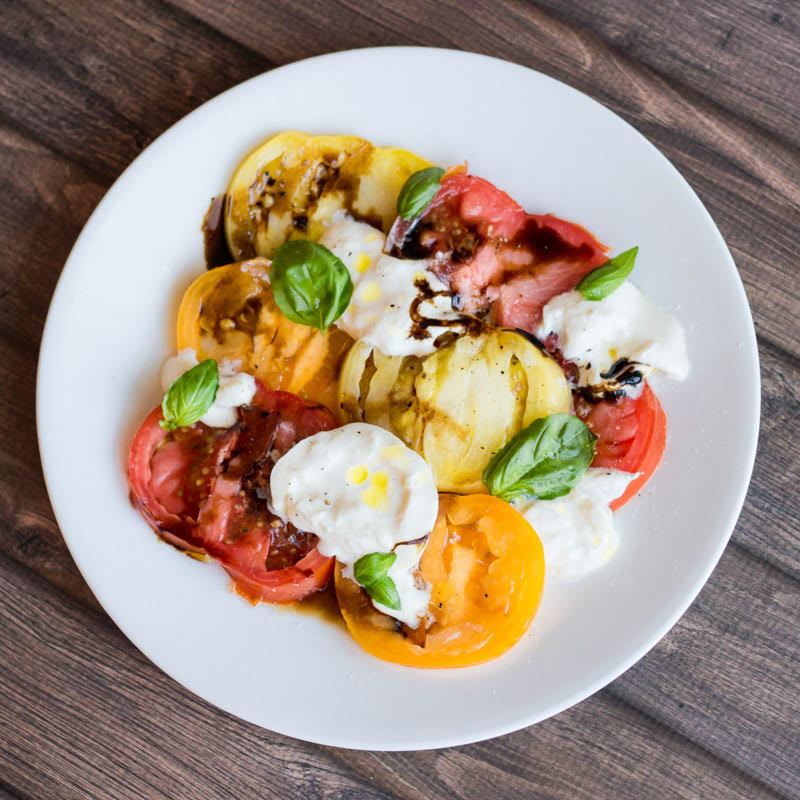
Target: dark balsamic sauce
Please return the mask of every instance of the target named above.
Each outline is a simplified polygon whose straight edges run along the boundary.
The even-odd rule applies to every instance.
[[[213,198],[203,219],[202,228],[204,243],[204,255],[207,270],[232,263],[234,259],[229,249],[224,229],[225,209],[228,196],[224,193]]]
[[[634,386],[639,385],[643,378],[641,371],[637,368],[641,365],[626,358],[622,358],[613,363],[607,372],[601,372],[600,375],[603,379],[612,380],[621,385]]]
[[[639,386],[644,379],[638,363],[622,358],[613,363],[607,372],[600,372],[600,376],[604,381],[603,385],[579,387],[574,391],[590,403],[596,403],[604,400],[616,402],[629,395],[627,389]]]
[[[456,317],[448,319],[432,318],[425,317],[420,310],[422,304],[432,300],[436,297],[451,297],[450,290],[433,290],[426,278],[420,277],[413,283],[418,293],[410,305],[409,313],[412,323],[410,336],[415,339],[423,340],[431,336],[428,327],[450,328],[469,335],[476,335],[484,329],[484,323],[478,318],[460,314]],[[440,334],[436,341],[437,346],[441,346],[438,341],[442,338]]]
[[[520,328],[514,328],[514,332],[520,335],[532,344],[544,354],[552,357],[552,353],[548,349],[544,342],[533,334]]]

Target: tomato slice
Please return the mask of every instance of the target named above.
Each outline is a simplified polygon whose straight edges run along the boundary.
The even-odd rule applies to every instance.
[[[454,173],[443,178],[440,189],[423,217],[409,222],[399,219],[390,233],[388,244],[393,253],[418,258],[436,254],[435,269],[457,295],[462,309],[468,313],[482,314],[491,308],[492,320],[496,325],[534,332],[540,321],[543,306],[556,295],[574,288],[586,274],[607,260],[606,248],[584,227],[548,214],[529,214],[507,194],[484,179],[463,173]]]
[[[342,360],[353,341],[345,333],[334,327],[325,332],[293,322],[282,314],[275,303],[269,283],[269,262],[265,259],[255,259],[213,269],[198,277],[185,292],[178,311],[177,330],[177,349],[193,348],[199,359],[212,358],[219,362],[226,358],[239,361],[242,370],[255,375],[267,388],[292,392],[304,398],[336,409],[338,372]]]
[[[157,406],[144,420],[134,438],[130,449],[128,475],[131,501],[158,534],[176,547],[198,554],[204,553],[202,542],[196,537],[195,526],[200,507],[208,496],[236,439],[236,430],[210,428],[201,423],[169,432],[162,429],[159,424],[163,417],[161,408]]]
[[[616,401],[609,399],[590,401],[576,394],[576,412],[598,438],[592,466],[603,468],[639,473],[631,482],[624,493],[610,504],[611,510],[617,510],[639,493],[652,476],[660,463],[666,446],[667,423],[666,416],[658,399],[646,382],[641,393],[636,399],[626,396]]]
[[[502,500],[488,495],[446,495],[440,495],[439,515],[420,563],[422,577],[432,586],[430,612],[433,621],[426,630],[410,631],[376,610],[366,594],[357,584],[343,575],[340,566],[336,571],[336,589],[338,601],[349,631],[359,645],[374,656],[394,663],[425,668],[464,667],[496,658],[515,644],[528,628],[539,605],[544,581],[544,557],[542,545],[534,530],[519,513]]]
[[[324,406],[310,406],[295,395],[260,388],[251,407],[241,409],[241,430],[224,474],[218,478],[210,495],[200,510],[197,534],[207,552],[219,562],[232,578],[239,593],[254,603],[260,601],[280,603],[297,601],[326,586],[333,569],[333,559],[323,557],[316,548],[316,537],[282,521],[269,510],[269,477],[274,461],[301,439],[320,431],[337,427],[338,422]]]

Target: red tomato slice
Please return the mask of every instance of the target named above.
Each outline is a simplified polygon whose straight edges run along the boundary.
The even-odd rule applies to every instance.
[[[520,233],[525,224],[527,215],[524,209],[506,193],[484,179],[461,172],[445,177],[428,213],[438,217],[442,228],[453,233],[457,229],[452,226],[452,219],[461,220],[475,230],[480,237],[511,240]]]
[[[584,276],[607,260],[606,249],[589,231],[578,225],[548,214],[529,214],[507,194],[484,179],[463,173],[454,173],[444,178],[439,191],[422,218],[408,222],[398,218],[389,236],[388,245],[392,253],[415,258],[436,254],[435,269],[459,297],[461,309],[468,313],[484,313],[490,306],[495,324],[534,332],[540,321],[543,306],[556,295],[574,288]]]
[[[232,577],[239,593],[253,602],[291,602],[299,600],[324,587],[332,574],[334,559],[323,557],[316,548],[316,537],[282,521],[269,510],[269,477],[274,461],[301,439],[320,431],[337,427],[338,422],[325,407],[308,405],[294,394],[260,388],[252,406],[240,410],[242,428],[224,474],[218,480],[200,512],[197,534],[209,554],[215,558]]]
[[[204,549],[195,532],[195,525],[201,504],[205,501],[236,439],[236,432],[232,429],[212,429],[200,423],[171,432],[164,431],[159,424],[162,417],[161,407],[157,407],[146,417],[135,436],[130,449],[128,476],[131,501],[158,534],[175,547],[197,553],[203,553]]]
[[[592,402],[576,395],[576,412],[598,438],[592,466],[638,473],[638,477],[631,481],[624,493],[610,504],[613,511],[618,509],[639,493],[652,476],[660,463],[665,449],[667,428],[666,416],[657,398],[646,382],[643,390],[638,398],[625,397],[617,401],[607,400]]]

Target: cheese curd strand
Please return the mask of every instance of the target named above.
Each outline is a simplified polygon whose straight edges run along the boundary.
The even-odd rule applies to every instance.
[[[613,513],[608,504],[623,493],[636,474],[614,470],[589,468],[580,483],[565,496],[553,500],[521,499],[513,503],[538,533],[545,549],[545,560],[549,574],[568,579],[579,578],[602,567],[613,557],[619,546],[619,537],[614,525]]]
[[[422,356],[435,352],[435,338],[450,330],[463,331],[462,317],[452,308],[452,295],[447,286],[429,268],[428,262],[423,260],[398,259],[384,254],[385,237],[379,230],[347,217],[337,217],[321,237],[320,242],[341,259],[349,271],[354,285],[353,297],[348,308],[335,324],[355,339],[360,339],[388,355],[401,356]],[[441,325],[431,324],[439,320]]]
[[[427,463],[392,434],[374,425],[354,423],[329,431],[321,432],[302,440],[277,461],[270,477],[272,506],[276,514],[303,530],[313,531],[318,536],[318,549],[324,556],[333,556],[345,566],[348,576],[352,576],[354,563],[364,555],[394,551],[397,557],[389,572],[400,596],[399,611],[375,603],[379,610],[415,628],[427,610],[430,588],[421,583],[417,574],[422,548],[414,541],[426,537],[435,523],[438,507],[438,495],[431,470]],[[403,547],[396,547],[408,542],[416,543]]]
[[[235,424],[238,418],[237,411],[238,407],[250,404],[256,392],[255,378],[251,375],[241,372],[235,362],[224,360],[218,365],[219,373],[219,383],[215,399],[212,405],[199,420],[207,426],[217,428],[228,428]],[[186,372],[199,363],[195,351],[190,348],[185,348],[169,359],[163,365],[160,376],[162,391],[167,392],[172,384]]]
[[[600,302],[587,300],[577,291],[567,292],[556,296],[544,306],[542,322],[535,334],[544,341],[550,334],[556,334],[559,348],[565,358],[579,367],[579,384],[583,386],[601,386],[613,365],[622,359],[637,363],[637,367],[659,371],[676,380],[685,380],[689,369],[684,330],[676,319],[660,309],[632,284],[627,281]]]

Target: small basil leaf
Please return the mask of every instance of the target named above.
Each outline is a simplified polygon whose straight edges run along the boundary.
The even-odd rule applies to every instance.
[[[387,574],[388,570],[394,563],[397,557],[393,551],[388,553],[373,553],[365,555],[356,561],[354,565],[354,577],[374,601],[394,610],[399,610],[401,606],[400,599],[395,583]]]
[[[619,254],[588,274],[578,285],[577,289],[585,299],[592,301],[599,301],[610,295],[621,286],[633,269],[638,252],[638,246]]]
[[[394,610],[399,610],[401,607],[400,597],[395,584],[387,575],[364,588],[374,601],[384,606]]]
[[[342,261],[323,245],[303,240],[292,240],[281,245],[275,253],[270,271],[270,281],[275,301],[282,313],[292,321],[317,328],[324,331],[344,313],[351,299],[353,288],[351,276]]]
[[[214,402],[218,388],[219,378],[217,362],[212,359],[207,359],[188,370],[171,384],[162,401],[162,411],[164,419],[159,424],[166,430],[173,430],[179,427],[186,427],[194,424],[205,414]]]
[[[365,587],[386,576],[388,570],[394,563],[397,557],[395,552],[389,552],[387,553],[373,553],[365,555],[356,561],[354,565],[354,575],[357,582]]]
[[[440,186],[441,179],[445,173],[444,169],[437,167],[429,167],[414,173],[407,179],[398,197],[397,206],[398,215],[405,220],[410,220],[421,215],[434,198]]]
[[[554,414],[535,421],[516,435],[491,459],[484,472],[484,482],[491,493],[506,500],[525,495],[547,500],[566,495],[580,480],[593,460],[596,438],[578,417],[566,414]]]

